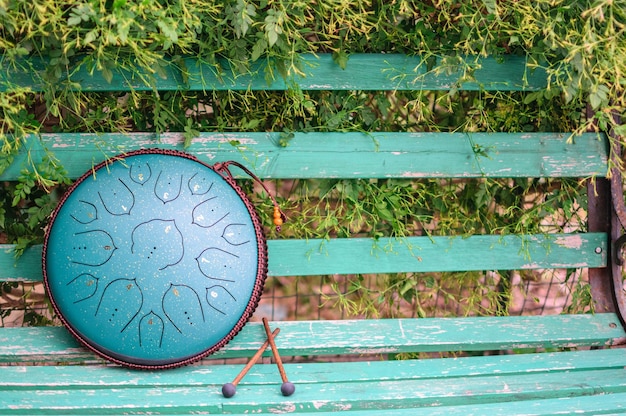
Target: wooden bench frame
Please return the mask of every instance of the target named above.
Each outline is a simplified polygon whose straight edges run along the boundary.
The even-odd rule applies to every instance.
[[[221,386],[235,377],[242,365],[205,363],[172,370],[147,373],[104,364],[81,346],[62,327],[0,328],[0,414],[248,413],[329,412],[343,410],[358,414],[552,414],[556,412],[623,412],[626,405],[626,354],[617,347],[626,340],[623,324],[626,311],[619,260],[620,238],[625,224],[620,171],[608,163],[619,151],[607,134],[586,133],[569,142],[567,133],[296,133],[287,148],[275,146],[279,133],[203,133],[185,150],[210,163],[235,159],[249,166],[260,178],[314,178],[595,177],[589,184],[589,229],[587,233],[525,236],[411,237],[404,239],[381,239],[378,244],[394,246],[392,250],[372,252],[372,239],[269,240],[269,274],[275,276],[480,270],[501,270],[588,267],[597,314],[520,317],[492,317],[275,322],[269,324],[282,330],[276,341],[283,356],[350,356],[357,362],[299,362],[286,364],[287,373],[298,389],[292,397],[280,396],[280,375],[272,365],[256,365],[239,386],[237,396],[227,399],[220,394]],[[530,71],[521,57],[503,57],[504,64],[490,58],[467,58],[477,69],[472,80],[457,85],[459,74],[425,69],[417,56],[353,54],[344,71],[332,62],[331,56],[303,56],[308,73],[268,85],[262,76],[219,77],[212,67],[192,58],[185,60],[185,77],[172,64],[165,79],[156,79],[156,90],[285,89],[294,84],[305,90],[323,89],[374,90],[449,89],[451,85],[468,90],[538,90],[545,86],[546,75],[540,70]],[[74,179],[103,158],[101,143],[107,143],[109,154],[151,146],[181,150],[182,134],[74,134],[64,133],[27,137],[21,151],[0,178],[1,182],[16,180],[22,167],[44,155],[44,146],[51,150]],[[41,282],[41,247],[33,247],[16,261],[10,245],[0,245],[0,281]],[[213,359],[250,357],[265,340],[261,324],[252,322]],[[86,90],[152,89],[125,73],[115,73],[112,84],[82,68],[71,75]],[[400,361],[380,359],[389,353],[505,351],[518,348],[537,349],[534,353]],[[0,72],[0,83],[41,88],[32,71]],[[494,150],[492,158],[476,159],[472,143]],[[36,71],[43,63],[32,59],[24,66]],[[353,77],[353,71],[366,71],[368,77]],[[417,246],[421,252],[418,260],[413,250]]]

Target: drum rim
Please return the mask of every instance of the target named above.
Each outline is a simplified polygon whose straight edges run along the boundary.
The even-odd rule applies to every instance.
[[[66,190],[53,211],[45,231],[42,253],[42,267],[44,286],[56,315],[73,336],[84,346],[97,355],[117,364],[132,368],[149,370],[174,368],[190,364],[217,352],[232,340],[250,320],[260,301],[268,271],[268,259],[266,238],[259,215],[248,196],[236,182],[232,176],[220,173],[215,166],[207,164],[195,156],[185,152],[176,150],[156,148],[148,148],[118,154],[99,163],[80,177]],[[215,172],[228,183],[244,203],[252,222],[257,240],[257,273],[250,297],[242,314],[228,334],[216,343],[203,351],[173,362],[162,363],[157,360],[142,362],[143,360],[137,359],[133,362],[124,360],[108,352],[106,348],[95,346],[95,342],[91,341],[79,333],[68,319],[63,315],[52,294],[47,268],[48,250],[48,245],[53,226],[61,209],[74,190],[87,179],[93,176],[95,172],[112,164],[133,156],[150,154],[182,157],[201,164]]]

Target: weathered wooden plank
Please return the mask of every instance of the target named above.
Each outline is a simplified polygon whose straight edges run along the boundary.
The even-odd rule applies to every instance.
[[[256,405],[260,400],[256,397],[249,397],[258,391],[256,386],[246,389],[235,402],[224,402],[224,410],[228,412],[243,412],[246,408],[270,412],[296,410],[301,411],[323,411],[385,409],[393,409],[403,407],[420,407],[445,406],[516,401],[531,399],[565,398],[595,394],[601,391],[608,393],[623,393],[626,388],[626,375],[623,371],[617,370],[591,371],[577,374],[567,373],[552,373],[495,377],[469,377],[456,379],[420,381],[382,381],[375,383],[320,383],[299,385],[298,395],[291,396],[289,401],[272,395],[271,391],[265,392],[265,402],[263,406]]]
[[[342,354],[379,354],[415,351],[421,352],[507,350],[511,349],[543,347],[563,347],[581,345],[607,345],[623,339],[625,333],[614,314],[597,314],[594,319],[584,315],[535,316],[519,317],[436,318],[387,320],[365,320],[286,322],[276,323],[281,329],[281,338],[278,344],[282,354],[298,356],[335,354],[343,350]],[[307,339],[306,345],[294,345]],[[325,338],[318,345],[317,336]]]
[[[436,404],[419,408],[354,410],[350,409],[349,416],[441,416],[458,415],[463,416],[472,415],[543,416],[555,416],[567,414],[624,414],[626,410],[626,393],[600,393],[595,395],[552,399],[527,400],[480,404],[474,404],[455,406],[441,406]],[[321,416],[336,416],[337,412],[316,412],[315,414]],[[265,416],[272,415],[272,413],[259,413],[258,416]]]
[[[174,413],[208,411],[214,413],[257,413],[302,412],[383,409],[414,407],[446,406],[562,398],[626,392],[626,373],[621,368],[579,372],[554,372],[526,374],[518,374],[511,376],[474,376],[452,379],[387,381],[339,383],[318,382],[298,384],[297,393],[287,398],[280,395],[278,378],[276,385],[241,385],[236,396],[226,401],[219,392],[220,382],[199,387],[182,385],[163,388],[111,388],[105,385],[99,388],[71,390],[14,390],[7,392],[0,397],[0,411],[60,412],[64,413],[75,412],[85,413],[88,408],[103,414],[126,412],[160,412]]]
[[[540,348],[612,345],[624,341],[626,334],[615,314],[597,314],[593,315],[572,315],[513,317],[446,318],[319,321],[297,321],[272,323],[272,327],[278,326],[282,329],[277,344],[283,356],[301,356],[347,354],[351,355],[419,352],[508,350],[523,348]],[[4,328],[0,333],[0,362],[39,362],[81,361],[94,358],[77,344],[63,327],[42,327],[38,328]],[[258,322],[251,322],[223,349],[212,356],[212,358],[250,357],[264,341],[264,331]]]
[[[26,250],[22,256],[16,259],[14,250],[15,246],[11,244],[0,244],[0,281],[11,281],[40,282],[43,280],[42,273],[42,246],[38,245]]]
[[[81,346],[64,327],[10,327],[0,329],[0,363],[10,364],[15,363],[47,363],[58,364],[72,362],[86,362],[103,361],[96,359],[94,354]]]
[[[453,178],[476,177],[574,177],[605,176],[607,172],[608,148],[606,135],[587,133],[571,139],[567,133],[418,133],[386,132],[356,133],[320,132],[316,133],[296,133],[285,148],[279,145],[281,133],[201,133],[187,149],[183,149],[182,133],[169,133],[158,136],[152,133],[112,134],[43,134],[41,138],[30,136],[26,138],[21,152],[10,167],[0,174],[0,180],[15,180],[22,169],[34,161],[38,163],[45,154],[44,148],[49,149],[72,178],[77,178],[96,164],[122,152],[150,147],[185,150],[211,165],[219,161],[236,160],[247,166],[261,178]]]
[[[437,406],[418,408],[380,410],[376,409],[350,412],[350,416],[405,416],[451,416],[458,415],[462,416],[473,415],[542,416],[554,416],[568,414],[624,414],[626,407],[626,393],[601,393],[588,396],[563,397],[556,399],[527,400],[482,404],[473,404],[457,406]],[[337,413],[327,413],[328,416],[333,416]],[[325,413],[315,413],[320,416]]]
[[[580,410],[595,403],[596,409],[611,402],[609,409],[615,409],[616,402],[603,390],[601,406],[596,397],[585,402],[568,396],[567,402],[551,403],[550,399],[538,400],[534,398],[511,403],[506,395],[499,397],[503,402],[482,404],[482,390],[474,398],[467,395],[475,392],[460,389],[462,383],[489,385],[488,379],[503,386],[508,385],[510,394],[519,393],[520,382],[511,386],[508,381],[531,377],[536,383],[535,390],[543,388],[545,373],[560,373],[572,383],[575,379],[586,384],[590,381],[586,376],[588,371],[613,369],[620,371],[626,362],[626,357],[618,350],[599,350],[541,354],[476,357],[453,359],[380,362],[341,363],[342,371],[335,371],[337,363],[287,364],[286,371],[292,381],[297,384],[297,396],[282,399],[284,403],[298,403],[308,409],[305,401],[301,396],[302,391],[310,393],[327,385],[340,386],[356,383],[361,386],[361,394],[353,396],[339,395],[336,388],[332,401],[351,399],[356,400],[367,394],[382,395],[385,384],[398,383],[408,387],[417,380],[422,386],[435,385],[423,399],[431,398],[433,405],[438,404],[437,408],[411,408],[412,413],[400,412],[400,414],[425,414],[423,410],[443,412],[450,411],[457,415],[462,410],[472,409],[476,412],[491,414],[488,410],[499,409],[506,414],[509,408],[528,411],[528,406],[543,412],[559,410],[570,407]],[[276,406],[276,396],[280,380],[274,365],[255,365],[239,386],[238,395],[226,401],[218,393],[223,382],[232,380],[242,365],[194,366],[159,372],[135,371],[119,368],[65,366],[61,367],[0,367],[0,409],[30,393],[44,395],[51,399],[48,406],[55,401],[51,389],[67,394],[90,391],[96,396],[103,391],[103,399],[96,407],[105,407],[108,391],[135,390],[139,398],[148,389],[157,392],[178,389],[187,392],[192,388],[202,391],[210,405],[223,406],[220,411],[231,411],[230,407],[239,406],[242,413],[251,411],[255,406],[246,407],[253,401],[256,405],[269,402]],[[435,399],[445,382],[452,387],[446,400],[453,396],[466,397],[467,402],[457,410],[443,406]],[[194,394],[187,393],[185,406],[199,399]],[[534,390],[526,383],[523,388],[527,395]],[[406,404],[403,399],[386,406],[396,406]],[[185,411],[178,404],[169,411]],[[25,399],[20,405],[31,404],[32,399]],[[327,406],[326,410],[339,410],[337,406]],[[15,391],[21,392],[22,397],[15,397]],[[77,412],[88,410],[76,407]]]
[[[607,260],[607,241],[605,233],[580,233],[576,234],[537,234],[520,236],[476,235],[465,237],[408,237],[403,239],[387,238],[374,239],[366,238],[356,238],[296,240],[268,240],[268,275],[273,276],[295,276],[368,273],[437,272],[563,268],[604,267]],[[13,245],[0,245],[0,280],[42,281],[40,245],[29,249],[24,256],[16,260],[12,252]]]
[[[223,60],[214,65],[195,57],[189,57],[162,67],[163,76],[136,74],[124,69],[115,69],[109,83],[99,71],[92,69],[88,63],[79,61],[69,65],[64,79],[59,80],[58,85],[67,88],[80,88],[84,91],[177,90],[282,90],[290,88],[299,88],[303,90],[448,90],[538,90],[547,87],[547,75],[543,69],[531,70],[527,65],[525,56],[504,56],[499,58],[475,56],[459,57],[455,60],[448,58],[444,64],[439,58],[430,69],[421,56],[408,56],[401,54],[352,54],[344,70],[333,61],[331,54],[304,54],[299,56],[302,74],[289,67],[287,77],[283,78],[277,73],[273,81],[268,82],[263,66],[259,64],[252,65],[250,74],[239,74]],[[45,61],[37,57],[24,58],[13,65],[4,64],[0,55],[0,92],[17,87],[29,87],[34,91],[40,91],[46,86],[40,81]]]
[[[341,363],[342,371],[336,371],[337,362],[318,362],[313,365],[297,363],[286,363],[284,367],[291,380],[300,384],[312,384],[317,382],[336,383],[390,381],[448,379],[472,376],[499,376],[521,374],[619,369],[626,366],[626,356],[621,349],[604,349],[545,353],[498,355],[436,359],[422,359],[391,361],[362,361]],[[183,382],[186,386],[201,387],[210,383],[219,384],[221,380],[232,381],[244,366],[228,364],[212,365],[199,364],[163,371],[137,371],[124,368],[99,365],[77,366],[0,366],[0,391],[20,389],[80,389],[109,387],[114,388],[152,387],[156,388],[178,386]],[[259,364],[250,369],[241,385],[276,384],[279,379],[273,364]]]
[[[530,269],[575,267],[602,267],[606,262],[606,244],[604,235],[595,233],[580,234],[536,235],[518,236],[476,235],[468,237],[412,237],[404,239],[383,238],[376,240],[355,238],[347,239],[313,240],[294,242],[296,240],[273,240],[268,242],[269,256],[269,274],[274,275],[317,275],[333,274],[466,271]]]

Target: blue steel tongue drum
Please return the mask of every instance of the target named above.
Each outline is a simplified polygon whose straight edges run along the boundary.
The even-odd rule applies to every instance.
[[[152,149],[122,155],[98,166],[81,177],[66,193],[54,214],[46,235],[43,257],[44,281],[57,315],[74,336],[94,352],[114,362],[137,368],[168,368],[186,364],[215,352],[235,336],[250,318],[260,299],[267,271],[267,248],[258,215],[246,195],[237,185],[224,165],[208,166],[187,153]]]

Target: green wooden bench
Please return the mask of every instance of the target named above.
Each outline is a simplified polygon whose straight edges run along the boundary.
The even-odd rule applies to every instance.
[[[620,269],[612,259],[611,247],[622,231],[610,195],[620,198],[618,185],[611,190],[609,179],[609,137],[605,134],[585,133],[570,141],[569,132],[547,133],[295,133],[286,148],[277,145],[281,133],[201,133],[185,150],[208,162],[239,160],[263,179],[386,178],[590,178],[588,232],[568,234],[440,236],[417,236],[400,239],[381,237],[376,244],[389,250],[374,250],[372,238],[333,238],[329,240],[274,239],[269,241],[269,275],[303,279],[317,275],[588,268],[596,307],[596,314],[448,318],[372,319],[269,322],[282,330],[276,341],[282,357],[316,357],[287,363],[285,369],[297,392],[288,398],[280,394],[281,379],[275,365],[257,364],[238,386],[238,393],[228,400],[221,395],[221,386],[235,377],[243,365],[227,363],[223,359],[251,357],[266,339],[260,322],[251,322],[222,350],[197,365],[163,371],[136,371],[106,364],[76,342],[63,327],[0,328],[0,414],[163,414],[208,413],[255,414],[350,411],[354,414],[503,414],[624,413],[626,406],[626,353],[619,347],[626,339],[620,311],[623,306]],[[454,88],[473,90],[536,90],[546,87],[546,73],[529,70],[521,57],[467,59],[480,64],[471,80],[458,84],[459,73],[424,69],[417,57],[390,55],[352,55],[344,71],[327,56],[305,56],[307,76],[267,84],[262,75],[241,77],[211,76],[213,68],[189,57],[184,78],[172,65],[166,79],[157,78],[158,90],[247,89],[284,89],[295,83],[303,90],[444,90]],[[28,138],[22,151],[0,176],[0,181],[15,181],[23,165],[42,156],[44,146],[52,150],[74,179],[103,159],[105,154],[151,147],[183,150],[181,133],[138,133],[124,134],[52,133]],[[0,246],[0,281],[41,282],[41,247],[33,247],[15,261],[12,244]],[[72,76],[85,91],[147,89],[128,74],[116,73],[112,83],[82,70]],[[4,82],[40,88],[28,72],[0,73],[0,86]],[[403,360],[385,359],[399,353],[462,353],[459,357]],[[477,157],[476,148],[489,149],[489,157]],[[349,360],[337,364],[337,354]],[[617,170],[612,179],[620,184]]]

